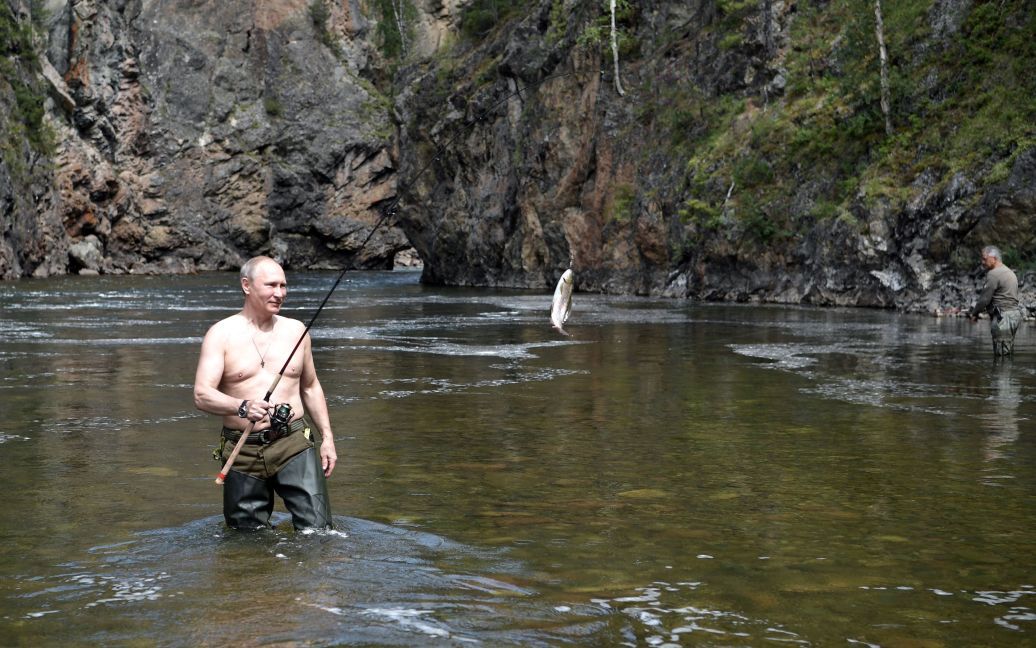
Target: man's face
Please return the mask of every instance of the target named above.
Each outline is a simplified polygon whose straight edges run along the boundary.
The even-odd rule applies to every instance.
[[[981,260],[984,267],[988,270],[993,269],[997,263],[997,259],[994,257],[986,254],[982,254]]]
[[[260,309],[276,315],[279,311],[286,297],[287,290],[286,279],[282,268],[276,262],[266,261],[257,266],[251,279],[242,279],[242,288],[246,295],[246,299]]]

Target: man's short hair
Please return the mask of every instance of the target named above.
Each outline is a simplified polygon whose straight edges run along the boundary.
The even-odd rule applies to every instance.
[[[999,248],[995,246],[987,246],[982,249],[982,255],[992,257],[998,260],[1002,261],[1002,256],[1001,252]]]
[[[254,277],[254,272],[259,264],[265,261],[276,261],[268,256],[260,255],[250,259],[241,266],[240,273],[240,278],[252,280]]]

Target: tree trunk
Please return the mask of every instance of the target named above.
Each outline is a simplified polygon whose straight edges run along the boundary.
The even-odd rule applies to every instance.
[[[407,53],[406,30],[405,19],[403,11],[404,9],[404,4],[403,0],[393,0],[392,5],[393,11],[395,15],[396,24],[400,38],[400,43],[401,57],[406,58]]]
[[[617,93],[621,96],[625,94],[620,82],[619,71],[619,58],[617,41],[616,22],[615,16],[616,12],[616,0],[610,0],[611,22],[611,47],[613,55],[614,67],[614,80]]]
[[[762,14],[764,34],[764,46],[767,59],[773,56],[774,52],[773,31],[773,21],[772,0],[762,0]]]
[[[892,135],[893,131],[890,113],[890,94],[887,51],[885,44],[883,22],[881,4],[880,0],[875,0],[876,33],[879,49],[881,93],[880,103],[885,122],[885,131],[888,136]]]

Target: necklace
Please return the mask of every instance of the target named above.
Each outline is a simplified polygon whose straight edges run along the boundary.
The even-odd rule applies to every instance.
[[[256,331],[251,338],[252,344],[260,358],[260,364],[261,368],[265,368],[265,356],[269,350],[274,340],[273,336],[268,343],[265,351],[260,352],[258,347],[255,341],[255,336],[260,331],[256,325]]]

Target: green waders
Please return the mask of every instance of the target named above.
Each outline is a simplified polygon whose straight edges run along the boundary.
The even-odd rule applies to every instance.
[[[1024,315],[1022,310],[1020,308],[1002,312],[996,311],[990,319],[990,326],[994,356],[999,357],[1013,354],[1013,344],[1015,335]]]
[[[226,523],[234,529],[255,529],[271,526],[270,519],[274,506],[274,494],[281,496],[291,516],[295,529],[332,528],[332,523],[326,483],[316,446],[319,442],[303,418],[291,423],[289,433],[269,443],[263,431],[251,434],[247,440],[224,481],[223,490],[223,506]],[[217,451],[219,461],[225,462],[234,444],[240,436],[240,432],[224,428],[220,446]]]

